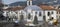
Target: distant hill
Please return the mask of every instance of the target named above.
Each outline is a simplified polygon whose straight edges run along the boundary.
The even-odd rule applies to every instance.
[[[19,2],[15,2],[8,5],[13,6],[18,6],[18,5],[22,6],[26,6],[27,5],[26,1],[17,1]]]
[[[52,3],[47,3],[49,2],[53,2],[52,4],[53,5],[60,4],[60,0],[59,0],[55,3],[54,1],[53,3],[54,0],[33,0],[32,4],[33,2],[33,5],[38,5],[44,3],[48,4],[48,5]],[[27,1],[17,1],[19,2],[15,2],[8,5],[13,6],[18,6],[18,5],[22,6],[26,6],[27,5]]]
[[[17,1],[19,2],[15,2],[8,5],[13,6],[18,6],[18,5],[22,6],[26,6],[27,5],[27,1]],[[41,3],[42,2],[34,1],[32,3],[33,5],[37,5]]]

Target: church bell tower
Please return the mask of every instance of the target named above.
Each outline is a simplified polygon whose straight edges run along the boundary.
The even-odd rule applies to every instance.
[[[27,6],[32,5],[32,0],[27,0]]]

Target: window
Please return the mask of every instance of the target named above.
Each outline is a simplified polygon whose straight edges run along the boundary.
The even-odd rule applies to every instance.
[[[48,20],[53,20],[55,18],[52,17]]]
[[[50,19],[55,19],[53,17]]]
[[[39,16],[41,16],[41,12],[39,12]]]
[[[30,6],[30,1],[29,4]]]
[[[60,6],[57,8],[60,9]]]
[[[37,12],[34,13],[37,14]]]
[[[28,19],[32,18],[31,17],[30,12],[28,15]]]
[[[45,14],[43,17],[44,20],[47,20],[44,18],[46,18]]]
[[[53,15],[53,10],[52,13]]]
[[[50,12],[48,12],[48,17],[50,14]]]

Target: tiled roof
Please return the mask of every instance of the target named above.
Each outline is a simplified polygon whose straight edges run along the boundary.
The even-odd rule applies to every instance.
[[[23,7],[15,7],[10,10],[16,11],[17,10],[21,10],[25,8]]]
[[[60,11],[60,9],[55,9],[54,6],[46,5],[40,5],[39,7],[43,9],[41,10],[55,10]],[[14,11],[23,9],[27,6],[22,6],[18,7],[10,7],[5,10],[13,10]]]
[[[40,5],[40,9],[41,8],[44,10],[55,10],[54,6],[42,5]]]
[[[24,9],[24,6],[19,6],[21,7],[16,6],[18,7],[10,7],[6,9],[3,10],[10,10],[14,11]]]

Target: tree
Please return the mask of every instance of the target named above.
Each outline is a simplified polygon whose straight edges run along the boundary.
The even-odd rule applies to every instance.
[[[0,6],[1,7],[3,7],[5,5],[1,3]]]
[[[3,12],[3,8],[4,4],[0,3],[0,20],[4,19]]]
[[[38,20],[36,15],[35,14],[34,21],[33,23],[35,24],[38,24]]]

